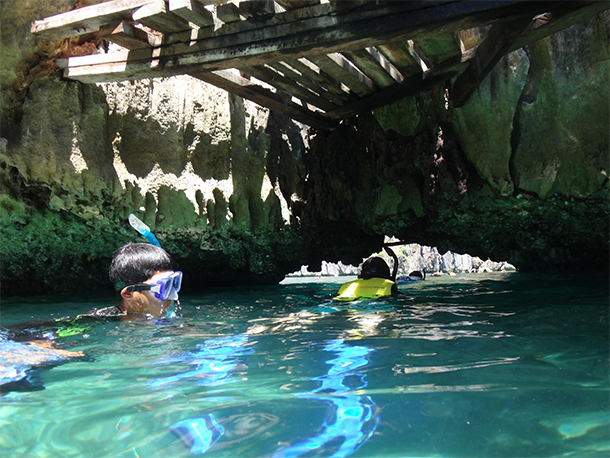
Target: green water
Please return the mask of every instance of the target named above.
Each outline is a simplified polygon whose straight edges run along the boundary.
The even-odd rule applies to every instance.
[[[351,456],[356,457],[606,457],[610,455],[609,394],[609,299],[607,278],[497,273],[431,278],[423,282],[400,285],[401,298],[346,304],[333,303],[331,296],[345,278],[296,281],[269,287],[218,289],[189,294],[186,278],[180,317],[170,322],[111,322],[98,325],[83,334],[60,339],[64,348],[83,352],[87,357],[34,371],[38,389],[7,392],[0,399],[0,457],[185,457],[201,451],[205,457]],[[26,320],[72,315],[94,307],[113,305],[112,297],[94,299],[72,298],[2,299],[2,325]]]

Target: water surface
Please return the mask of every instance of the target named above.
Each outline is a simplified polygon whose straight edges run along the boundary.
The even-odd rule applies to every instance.
[[[15,457],[182,457],[202,455],[209,457],[276,457],[308,456],[401,457],[606,457],[610,454],[609,389],[608,280],[576,276],[509,274],[496,273],[433,278],[400,286],[401,296],[388,300],[334,303],[331,296],[346,278],[292,279],[278,286],[247,288],[220,288],[181,294],[181,317],[170,321],[124,321],[99,324],[81,334],[57,339],[62,348],[83,352],[86,357],[30,371],[31,385],[3,394],[0,400],[0,456]],[[2,300],[2,325],[34,319],[74,315],[90,308],[114,305],[111,296],[103,298],[18,298]]]

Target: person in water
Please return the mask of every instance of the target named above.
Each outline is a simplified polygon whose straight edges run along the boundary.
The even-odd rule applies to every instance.
[[[93,323],[108,317],[115,317],[123,319],[140,317],[145,318],[166,318],[174,315],[174,307],[177,302],[182,280],[182,272],[172,270],[172,261],[167,252],[161,248],[147,243],[136,243],[130,242],[116,250],[110,266],[109,276],[118,294],[118,305],[99,309],[95,308],[76,316],[53,319],[38,320],[6,326],[8,338],[15,341],[52,340],[80,334],[88,330]]]
[[[136,315],[146,315],[158,318],[167,317],[171,312],[175,303],[178,299],[178,293],[181,287],[182,279],[182,272],[172,270],[172,261],[167,252],[161,248],[147,243],[133,243],[129,242],[116,251],[110,266],[109,276],[119,296],[119,304],[112,308],[92,311],[94,315],[113,315],[117,314]]]
[[[366,260],[362,265],[361,270],[357,280],[341,285],[338,294],[334,299],[338,300],[348,301],[362,298],[372,299],[390,296],[398,293],[397,285],[393,280],[389,267],[385,261],[380,257],[373,257]]]

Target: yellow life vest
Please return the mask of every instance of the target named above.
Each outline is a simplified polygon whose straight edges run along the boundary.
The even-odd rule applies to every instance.
[[[395,283],[389,280],[381,278],[372,278],[370,279],[358,279],[358,280],[343,284],[340,288],[337,296],[333,299],[343,301],[349,301],[364,298],[373,299],[392,295],[392,288]]]

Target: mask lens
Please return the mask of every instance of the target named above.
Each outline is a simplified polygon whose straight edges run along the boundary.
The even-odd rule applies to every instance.
[[[180,289],[182,280],[182,272],[173,272],[168,276],[164,278],[160,279],[156,281],[156,288],[153,289],[154,296],[163,301],[167,300],[173,295],[173,291],[177,297],[177,293]]]

